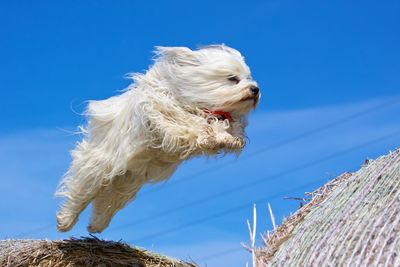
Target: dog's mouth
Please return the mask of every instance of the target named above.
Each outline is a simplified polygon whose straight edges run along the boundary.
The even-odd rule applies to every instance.
[[[256,96],[250,96],[243,98],[239,101],[241,102],[250,101],[250,100],[255,101],[257,101],[258,97]]]
[[[247,96],[241,99],[239,102],[245,102],[252,101],[253,103],[252,102],[253,107],[256,107],[258,103],[260,98],[260,94],[256,94],[258,95],[253,95]]]
[[[233,121],[234,119],[233,113],[234,114],[243,114],[249,112],[249,110],[253,108],[254,110],[258,104],[260,98],[260,94],[254,95],[249,94],[244,96],[240,99],[235,101],[236,102],[227,102],[219,108],[214,110],[208,109],[206,108],[202,110],[207,114],[212,115],[218,119],[219,120],[224,120]]]

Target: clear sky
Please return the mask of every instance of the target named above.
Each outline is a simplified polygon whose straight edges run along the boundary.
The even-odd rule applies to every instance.
[[[0,116],[0,238],[63,238],[86,235],[88,212],[84,213],[74,230],[65,234],[56,233],[54,215],[60,200],[52,197],[58,182],[68,167],[70,159],[68,152],[80,137],[71,134],[84,119],[77,114],[84,110],[86,100],[108,98],[130,84],[123,76],[130,72],[144,72],[151,63],[153,47],[157,45],[195,47],[207,44],[224,43],[241,51],[263,91],[259,108],[251,114],[248,132],[250,143],[240,158],[197,159],[184,163],[167,183],[145,187],[135,201],[117,215],[108,229],[98,237],[119,240],[209,266],[244,266],[249,257],[239,244],[249,240],[245,220],[252,217],[252,202],[258,202],[258,233],[272,229],[266,206],[270,201],[278,222],[295,210],[299,203],[283,197],[300,197],[343,172],[357,170],[366,158],[374,158],[398,147],[400,142],[400,3],[396,1],[291,1],[285,0],[245,1],[1,1],[0,7],[0,94],[2,102]]]

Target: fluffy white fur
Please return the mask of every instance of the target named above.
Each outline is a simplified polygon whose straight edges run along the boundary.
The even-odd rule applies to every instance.
[[[132,200],[143,184],[157,182],[168,178],[182,161],[197,155],[211,155],[219,153],[234,152],[239,153],[245,145],[245,130],[248,112],[256,106],[260,95],[251,90],[257,86],[250,74],[250,70],[239,52],[224,45],[214,45],[195,50],[183,47],[157,47],[154,65],[144,74],[132,74],[133,83],[121,94],[102,101],[90,101],[87,110],[88,126],[82,130],[86,136],[72,152],[73,163],[61,182],[56,195],[65,197],[65,201],[57,214],[57,226],[59,231],[67,231],[73,227],[79,215],[89,203],[93,202],[92,216],[88,228],[88,232],[100,232],[106,228],[114,214]],[[224,119],[212,112],[217,110],[227,112],[232,116],[232,120]]]

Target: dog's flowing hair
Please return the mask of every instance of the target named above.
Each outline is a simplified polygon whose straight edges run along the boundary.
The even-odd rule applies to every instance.
[[[245,130],[248,112],[257,105],[260,95],[256,82],[251,77],[249,68],[238,51],[223,45],[213,45],[194,50],[183,47],[156,47],[155,64],[144,74],[132,74],[133,83],[119,95],[100,101],[90,101],[86,113],[88,124],[85,128],[81,127],[84,138],[71,153],[73,160],[70,168],[63,178],[55,195],[66,198],[57,216],[57,226],[59,231],[67,231],[72,228],[81,213],[91,201],[93,205],[91,220],[87,230],[91,232],[100,232],[106,228],[114,214],[132,200],[143,184],[157,182],[169,178],[180,163],[193,156],[232,152],[239,153],[245,145]]]

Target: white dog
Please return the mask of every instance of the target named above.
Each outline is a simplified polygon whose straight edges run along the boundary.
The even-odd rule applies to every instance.
[[[106,228],[114,214],[132,200],[143,184],[156,182],[169,178],[182,161],[197,155],[210,155],[227,152],[239,153],[245,145],[245,130],[248,112],[256,106],[260,97],[259,89],[241,55],[238,51],[223,45],[212,45],[193,51],[185,47],[157,47],[154,65],[144,74],[135,74],[131,76],[134,82],[120,95],[101,101],[90,101],[87,109],[88,125],[84,130],[85,136],[72,153],[73,160],[69,170],[61,182],[56,195],[66,197],[65,201],[57,215],[57,226],[59,231],[69,231],[76,222],[79,215],[89,203],[93,202],[92,216],[88,228],[88,232],[100,232]]]

